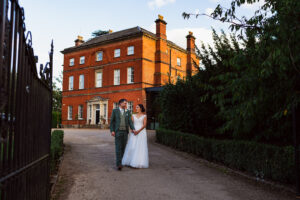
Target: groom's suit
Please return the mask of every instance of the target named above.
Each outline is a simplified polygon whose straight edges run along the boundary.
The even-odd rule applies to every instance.
[[[115,133],[115,141],[116,159],[116,163],[117,167],[122,165],[121,164],[122,158],[124,153],[127,141],[127,139],[129,131],[129,127],[133,130],[135,130],[133,123],[131,119],[131,114],[128,110],[124,110],[122,113],[119,107],[115,109],[113,109],[111,117],[110,127],[110,131]]]

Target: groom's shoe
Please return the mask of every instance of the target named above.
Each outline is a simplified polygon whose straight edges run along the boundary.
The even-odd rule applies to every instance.
[[[121,171],[122,169],[122,165],[120,165],[119,167],[118,165],[118,170]]]

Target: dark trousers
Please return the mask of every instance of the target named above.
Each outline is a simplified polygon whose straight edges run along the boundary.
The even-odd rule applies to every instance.
[[[115,144],[116,160],[116,165],[117,167],[121,165],[122,160],[124,153],[127,141],[128,135],[127,131],[125,130],[120,130],[116,132],[115,139]]]

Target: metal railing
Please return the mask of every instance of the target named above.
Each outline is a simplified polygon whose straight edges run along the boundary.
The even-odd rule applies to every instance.
[[[36,67],[37,57],[34,56],[32,45],[32,37],[30,31],[25,34],[26,28],[24,21],[24,10],[20,6],[17,0],[1,0],[0,7],[0,112],[0,200],[11,200],[36,199],[38,200],[49,199],[49,178],[50,168],[49,161],[51,130],[52,87],[52,71],[53,49],[53,42],[49,56],[50,62],[45,65],[45,67],[41,66],[39,78]]]

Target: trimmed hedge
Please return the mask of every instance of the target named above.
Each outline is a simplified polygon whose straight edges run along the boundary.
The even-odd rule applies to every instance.
[[[210,161],[219,162],[231,168],[247,172],[259,178],[265,178],[285,183],[295,183],[294,174],[294,150],[292,146],[280,147],[264,144],[254,142],[233,140],[220,140],[201,137],[187,133],[184,133],[176,131],[163,129],[156,130],[156,140],[160,143],[187,152],[192,153]]]
[[[61,112],[53,111],[52,112],[52,128],[57,128],[57,125],[61,124]]]
[[[51,171],[51,175],[56,169],[56,167],[59,159],[63,152],[63,145],[64,131],[60,130],[56,130],[52,132],[51,139],[51,150],[50,155]]]

